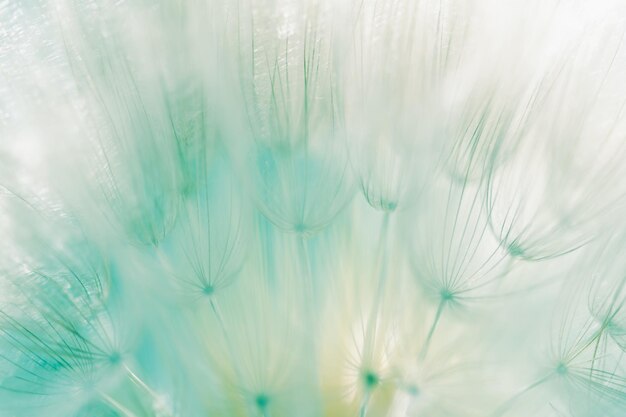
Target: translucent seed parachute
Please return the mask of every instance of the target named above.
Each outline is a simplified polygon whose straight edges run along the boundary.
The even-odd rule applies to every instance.
[[[626,415],[626,80],[625,5],[619,0],[415,0],[0,0],[0,417],[622,417]]]

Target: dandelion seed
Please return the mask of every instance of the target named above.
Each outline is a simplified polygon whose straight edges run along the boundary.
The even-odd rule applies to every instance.
[[[0,138],[0,213],[0,415],[16,417],[180,417],[185,416],[297,417],[523,417],[622,417],[626,408],[625,230],[624,27],[625,6],[613,0],[591,2],[466,0],[237,0],[144,1],[140,0],[0,0]]]
[[[337,90],[333,72],[332,18],[321,4],[317,7],[303,4],[307,18],[294,20],[294,33],[287,37],[275,35],[271,24],[276,18],[271,14],[274,8],[268,4],[266,9],[253,6],[248,17],[253,23],[242,39],[251,39],[251,43],[240,44],[239,48],[248,53],[242,55],[239,69],[243,91],[251,96],[244,96],[247,119],[251,137],[251,145],[242,147],[237,152],[260,210],[275,224],[282,229],[302,234],[311,234],[325,227],[351,199],[353,186],[341,130],[341,115],[337,109],[342,96]]]
[[[211,296],[230,285],[237,276],[243,265],[251,220],[251,213],[247,205],[247,201],[240,191],[240,187],[228,162],[223,156],[217,156],[212,160],[206,156],[200,159],[198,177],[194,182],[198,186],[185,202],[176,227],[162,249],[161,260],[165,263],[169,273],[178,283],[184,294]]]
[[[506,245],[513,244],[519,256],[525,259],[540,260],[565,254],[584,246],[611,227],[614,213],[621,212],[623,205],[623,192],[620,184],[606,181],[621,170],[624,148],[620,133],[623,128],[623,105],[609,91],[617,76],[615,66],[623,59],[622,34],[613,32],[615,27],[612,22],[601,36],[581,42],[570,55],[558,61],[548,81],[551,85],[541,100],[542,117],[536,119],[527,129],[518,153],[500,169],[492,173],[489,179],[488,209],[494,233]],[[528,181],[528,172],[533,172],[538,180]],[[583,84],[588,91],[577,90]],[[576,100],[568,100],[573,95],[578,96]],[[602,47],[594,44],[600,40]]]

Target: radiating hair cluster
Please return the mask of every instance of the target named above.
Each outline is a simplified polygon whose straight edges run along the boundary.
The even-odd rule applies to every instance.
[[[0,417],[624,417],[626,408],[626,5],[616,0],[153,0],[0,0]]]

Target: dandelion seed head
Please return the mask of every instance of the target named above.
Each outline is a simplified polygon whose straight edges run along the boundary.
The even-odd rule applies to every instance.
[[[365,371],[363,375],[363,378],[364,384],[367,390],[373,389],[373,388],[377,386],[379,382],[379,378],[375,372],[371,371]]]
[[[0,216],[0,416],[33,417],[247,416],[251,417],[376,416],[621,416],[626,408],[626,370],[625,189],[624,8],[618,0],[578,1],[242,0],[236,1],[50,0],[0,2],[0,137]]]
[[[261,410],[265,410],[268,407],[270,400],[268,396],[264,394],[260,394],[255,397],[255,403],[257,407]]]

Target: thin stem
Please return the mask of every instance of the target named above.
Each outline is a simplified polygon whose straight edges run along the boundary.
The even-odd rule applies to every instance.
[[[420,361],[425,359],[433,336],[442,314],[444,307],[448,300],[442,298],[439,303],[433,322],[430,328],[423,346],[420,352],[419,357]]]
[[[304,288],[307,293],[308,297],[314,298],[315,294],[315,287],[312,276],[313,276],[309,257],[309,253],[306,242],[304,236],[298,236],[298,252],[299,258],[304,261],[303,274],[303,280],[305,284]]]
[[[138,417],[137,415],[127,408],[115,400],[107,394],[100,392],[99,395],[104,401],[106,403],[126,417]]]
[[[228,337],[228,333],[227,333],[225,324],[222,317],[221,313],[214,300],[211,297],[210,304],[211,308],[219,324],[220,328],[227,343],[228,344],[229,344]]]
[[[230,356],[231,363],[235,372],[237,377],[241,379],[241,375],[239,369],[236,365],[238,363],[235,359],[230,340],[222,315],[217,304],[213,298],[211,298],[210,303],[211,308],[214,313],[216,318],[218,322],[225,341],[227,346],[228,355]]]
[[[365,395],[363,399],[359,408],[359,417],[365,417],[367,413],[369,402],[371,395],[370,391],[368,390]]]
[[[490,417],[500,417],[517,401],[524,395],[538,386],[542,384],[549,379],[555,374],[551,373],[541,378],[523,389],[512,397],[510,398],[501,405],[492,413]]]
[[[158,399],[158,395],[142,380],[127,366],[129,365],[124,364],[123,367],[129,377],[131,381],[141,388],[146,392],[154,399]]]
[[[380,309],[381,302],[384,297],[384,292],[387,275],[387,240],[389,225],[389,213],[385,212],[379,235],[379,246],[377,252],[379,260],[378,263],[378,268],[377,291],[374,297],[374,302],[368,318],[367,327],[367,331],[365,337],[365,341],[372,343],[375,338],[376,330],[377,316]]]
[[[309,328],[314,329],[317,323],[316,318],[317,313],[314,308],[316,300],[317,292],[316,286],[313,277],[313,271],[311,265],[308,245],[304,236],[301,235],[297,237],[298,243],[298,251],[299,259],[304,261],[303,269],[304,295],[303,299],[305,320]],[[318,352],[317,346],[318,342],[316,338],[312,338],[307,345],[308,354],[311,359],[310,365],[316,363]],[[316,384],[319,379],[318,369],[312,366],[311,383]],[[321,410],[317,409],[313,414],[320,414]],[[269,414],[262,417],[270,417]],[[314,399],[314,403],[318,403]]]
[[[124,369],[131,382],[140,388],[146,393],[147,393],[152,400],[152,404],[160,404],[161,400],[160,396],[149,386],[134,372],[130,368],[127,364],[123,364]],[[173,416],[173,414],[169,409],[165,415],[168,416]],[[135,417],[135,415],[131,413],[128,417]],[[120,406],[120,403],[115,402]],[[109,397],[111,400],[113,399]]]
[[[308,246],[304,236],[301,235],[296,237],[297,241],[297,253],[298,257],[301,261],[300,267],[301,267],[303,296],[303,304],[304,308],[303,313],[308,326],[313,329],[316,323],[314,307],[316,299],[316,286],[313,278],[313,274],[309,256]]]
[[[368,318],[367,329],[365,336],[366,345],[365,349],[369,350],[364,353],[365,358],[370,355],[369,348],[373,348],[374,342],[376,336],[377,318],[381,302],[384,297],[384,292],[387,275],[387,239],[389,227],[389,213],[385,212],[381,226],[379,246],[377,251],[378,257],[378,266],[377,291],[374,297],[374,302]],[[369,386],[361,403],[359,413],[359,417],[365,417],[371,395],[371,388]]]
[[[377,298],[377,302],[375,306],[378,310],[379,301],[382,297],[384,291],[387,275],[387,260],[388,256],[387,245],[388,235],[390,216],[390,212],[385,212],[383,219],[379,236],[380,240],[378,251],[380,258],[379,265],[378,288],[378,293],[382,296]]]

